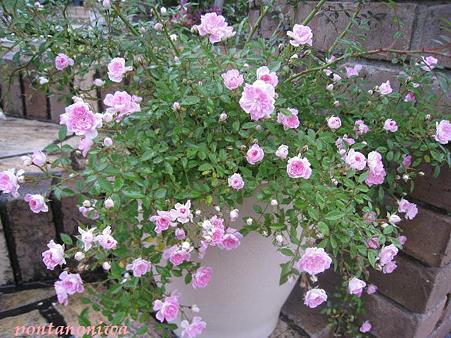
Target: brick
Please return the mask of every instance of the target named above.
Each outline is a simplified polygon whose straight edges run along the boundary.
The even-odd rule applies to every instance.
[[[411,3],[397,3],[396,10],[383,3],[371,2],[363,6],[360,15],[366,15],[369,19],[370,25],[370,29],[366,31],[358,27],[354,27],[351,34],[347,35],[348,39],[361,42],[364,48],[370,50],[384,47],[388,47],[396,49],[409,49],[415,20],[415,12],[418,5]],[[349,1],[345,2],[337,2],[332,1],[326,3],[309,24],[313,32],[313,47],[326,51],[332,44],[348,23],[350,18],[343,12],[348,12],[351,16],[356,7],[355,3]],[[308,1],[305,3],[299,4],[296,19],[296,23],[301,23],[313,9],[316,5],[318,1]],[[402,38],[395,40],[393,34],[399,30]],[[386,56],[380,55],[374,55],[374,58],[383,59],[390,59]],[[398,18],[402,23],[399,28],[396,22]],[[365,35],[363,38],[358,35]]]
[[[451,211],[451,170],[445,167],[443,167],[438,177],[433,177],[433,172],[432,168],[428,166],[423,166],[422,171],[426,174],[423,176],[419,176],[415,181],[415,189],[411,196],[419,200],[423,201],[436,207]]]
[[[323,307],[319,307],[315,309],[310,309],[303,304],[303,293],[297,284],[288,298],[281,311],[292,323],[301,328],[312,338],[326,338],[333,337],[332,328],[328,324],[327,315],[320,313]]]
[[[418,205],[419,210],[418,215],[412,220],[403,221],[400,225],[403,231],[403,235],[407,236],[408,240],[404,246],[403,251],[430,266],[438,267],[443,266],[451,262],[451,217],[429,210]]]
[[[10,84],[9,80],[8,71],[13,69],[8,69],[4,65],[0,70],[0,79],[1,99],[2,105],[4,112],[9,115],[16,116],[23,116],[22,92],[21,91],[19,76],[17,74],[14,78]]]
[[[52,209],[50,207],[48,213],[33,214],[28,205],[23,199],[26,193],[39,193],[47,197],[50,185],[50,180],[44,180],[39,177],[33,177],[27,176],[27,183],[22,184],[19,191],[20,195],[17,199],[7,195],[1,195],[0,200],[7,215],[8,225],[11,231],[15,247],[15,252],[18,260],[22,281],[26,282],[29,281],[44,280],[56,277],[56,273],[46,269],[42,261],[41,253],[47,249],[47,243],[52,239],[56,239],[56,234],[53,219]],[[32,178],[35,182],[31,182]]]
[[[449,31],[446,31],[445,25],[444,23],[448,21],[451,16],[451,4],[442,4],[434,6],[428,5],[421,5],[418,9],[418,15],[416,28],[413,34],[412,49],[433,49],[442,47],[447,44],[441,45],[436,41],[438,40],[444,42],[442,36],[449,36]],[[451,61],[449,57],[443,56],[436,56],[439,60],[440,64],[445,66],[451,69]],[[447,51],[445,48],[443,52]]]
[[[24,77],[23,79],[25,100],[25,106],[26,116],[31,119],[44,120],[42,121],[48,120],[48,115],[47,98],[46,93],[37,89],[33,88],[32,82],[28,78]]]
[[[54,122],[59,123],[60,119],[60,115],[64,113],[67,106],[72,103],[71,98],[74,95],[68,90],[70,89],[51,87],[49,96],[50,104],[50,110],[51,120]]]
[[[13,282],[13,273],[12,268],[10,262],[9,255],[6,243],[5,235],[1,219],[0,220],[0,258],[1,256],[0,263],[0,285],[9,284]]]
[[[392,274],[384,274],[374,270],[370,272],[370,281],[378,286],[380,292],[413,312],[424,313],[435,307],[447,294],[451,292],[451,264],[446,265],[445,267],[439,268],[428,267],[402,254],[397,256],[396,260],[398,267]]]
[[[372,295],[366,295],[364,299],[367,312],[366,317],[372,322],[372,329],[371,334],[379,338],[424,338],[431,334],[436,324],[439,320],[446,302],[446,298],[443,298],[436,306],[426,313],[420,314],[412,312],[402,307],[385,297],[376,293]]]
[[[25,305],[30,304],[53,297],[55,294],[55,290],[52,286],[47,288],[42,288],[25,290],[17,292],[9,293],[0,293],[0,311],[5,311],[14,309]]]
[[[448,298],[446,306],[439,321],[436,326],[436,327],[433,332],[428,338],[443,338],[448,334],[451,332],[451,295],[448,295]]]

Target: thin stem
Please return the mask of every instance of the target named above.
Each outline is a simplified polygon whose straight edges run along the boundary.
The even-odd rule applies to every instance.
[[[152,8],[152,10],[160,23],[162,24],[163,28],[163,30],[166,36],[174,51],[177,57],[179,56],[179,52],[171,39],[168,31],[166,25],[161,18],[158,12],[155,8]]]
[[[260,14],[247,39],[246,40],[245,45],[250,41],[260,26],[263,19],[266,15],[269,9],[269,7],[268,6],[264,6]]]
[[[353,25],[355,19],[360,12],[362,6],[363,5],[359,4],[355,12],[351,18],[349,22],[345,28],[341,33],[335,40],[331,46],[329,47],[328,52],[329,53],[335,48],[339,41],[343,39],[345,35],[346,35]]]
[[[306,25],[310,23],[310,22],[321,8],[322,6],[326,1],[327,0],[322,0],[318,2],[318,3],[315,7],[304,20],[302,24],[302,25]]]

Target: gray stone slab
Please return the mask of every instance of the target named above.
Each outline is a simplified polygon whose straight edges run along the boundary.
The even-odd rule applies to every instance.
[[[32,328],[33,327],[38,328],[36,327],[46,326],[47,322],[45,318],[41,316],[38,310],[33,310],[33,311],[12,317],[7,317],[0,320],[0,338],[23,337],[33,337],[33,334],[26,334],[26,332],[22,333],[22,326],[24,330],[28,327]],[[18,334],[16,334],[16,329],[17,331]]]
[[[13,282],[13,272],[11,266],[7,247],[1,219],[0,220],[0,275],[0,285],[9,284]],[[2,308],[1,304],[3,299],[0,299],[0,312]]]

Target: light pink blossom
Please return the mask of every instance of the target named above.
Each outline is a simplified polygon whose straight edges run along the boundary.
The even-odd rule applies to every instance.
[[[84,248],[84,252],[85,251],[89,250],[92,246],[93,243],[97,240],[95,235],[94,234],[95,229],[96,231],[96,227],[91,228],[86,230],[84,230],[80,227],[78,227],[78,231],[80,235],[79,237],[78,237],[83,244]]]
[[[370,332],[370,330],[372,329],[372,325],[371,324],[368,320],[364,322],[359,329],[360,332],[365,333]]]
[[[126,264],[126,269],[129,270],[133,271],[133,275],[136,277],[140,277],[144,275],[151,270],[151,263],[139,257],[134,260],[131,264]]]
[[[252,85],[246,83],[241,97],[239,103],[242,109],[248,114],[250,114],[251,119],[255,121],[266,118],[269,118],[274,110],[275,94],[274,87],[260,80],[256,80]]]
[[[310,308],[315,308],[317,307],[326,301],[327,301],[327,295],[324,289],[314,288],[307,291],[304,297],[304,304]]]
[[[173,245],[173,246],[164,250],[163,254],[163,258],[170,261],[174,266],[177,266],[181,264],[185,261],[189,261],[191,259],[191,255],[187,250],[183,248],[179,245]]]
[[[366,242],[367,246],[372,249],[376,249],[378,248],[380,244],[379,241],[379,237],[375,236],[374,236]]]
[[[170,213],[173,218],[174,219],[183,224],[188,223],[191,219],[192,221],[192,214],[190,209],[191,207],[191,202],[189,199],[185,204],[177,203],[175,205],[174,209],[170,209]]]
[[[213,44],[225,40],[231,37],[236,33],[233,31],[233,27],[229,26],[225,19],[222,15],[218,15],[217,13],[211,12],[201,16],[201,24],[196,26],[200,36],[209,36],[209,41]]]
[[[355,277],[354,277],[350,280],[349,281],[348,286],[348,290],[349,294],[358,296],[359,297],[361,296],[362,292],[366,285],[367,284],[363,281]]]
[[[401,200],[397,203],[399,204],[398,208],[398,212],[403,213],[405,213],[405,218],[411,220],[415,218],[418,212],[417,204],[413,203],[412,203],[407,200],[403,198],[401,198]]]
[[[257,80],[260,80],[266,83],[271,85],[275,88],[277,86],[278,82],[278,77],[276,73],[271,71],[267,66],[262,66],[256,70]]]
[[[86,157],[89,151],[94,143],[91,137],[84,137],[80,139],[80,140],[78,148],[81,152],[83,157]]]
[[[286,159],[288,155],[288,149],[289,149],[287,145],[281,144],[276,151],[275,155],[281,159]]]
[[[358,76],[360,71],[363,69],[362,65],[358,64],[357,65],[351,66],[347,66],[345,67],[347,75],[348,78]]]
[[[163,231],[168,229],[170,227],[168,226],[175,227],[176,225],[175,221],[176,219],[176,215],[170,212],[157,210],[157,215],[154,215],[149,218],[149,220],[155,223],[155,231],[158,235],[159,234]]]
[[[124,58],[116,57],[111,60],[107,67],[108,69],[108,76],[111,81],[118,83],[122,81],[124,76],[126,72],[131,71],[133,68],[130,66],[126,66],[125,64],[125,60]]]
[[[369,168],[368,175],[366,182],[368,186],[383,184],[386,174],[385,170],[383,166],[382,157],[377,151],[373,151],[368,154],[367,160],[368,168]]]
[[[387,80],[387,81],[378,86],[378,92],[383,96],[390,94],[393,91],[389,80]]]
[[[385,274],[389,274],[396,270],[397,266],[396,262],[395,261],[391,261],[387,263],[382,267],[382,272]]]
[[[229,177],[228,180],[228,185],[235,190],[239,190],[243,188],[245,184],[243,179],[241,175],[239,173],[235,173]]]
[[[153,303],[153,311],[157,311],[156,317],[161,323],[165,320],[169,322],[174,320],[177,318],[179,311],[179,305],[177,293],[173,292],[170,297],[165,297],[163,301],[159,300],[155,300]]]
[[[299,127],[300,123],[298,116],[298,110],[293,108],[289,108],[287,109],[290,114],[291,115],[286,115],[283,113],[278,113],[277,118],[277,122],[282,124],[285,130],[290,129],[295,129]]]
[[[25,201],[28,202],[29,206],[33,213],[48,212],[48,207],[45,202],[45,198],[42,195],[38,194],[26,194],[24,198]]]
[[[296,24],[295,24],[293,28],[293,31],[288,31],[287,34],[292,40],[289,41],[290,44],[296,47],[300,46],[301,45],[306,45],[312,46],[312,42],[313,34],[311,28],[307,26]]]
[[[402,235],[398,237],[398,242],[399,240],[400,245],[404,245],[406,243],[407,239],[407,237],[403,235]]]
[[[113,94],[109,94],[105,95],[104,104],[109,107],[106,109],[106,113],[117,114],[116,118],[115,116],[116,121],[120,121],[126,116],[133,114],[133,113],[141,111],[140,103],[142,99],[137,96],[128,94],[126,91],[117,91]]]
[[[392,132],[396,132],[398,129],[398,127],[396,121],[392,119],[387,119],[384,123],[384,130]]]
[[[355,170],[363,170],[366,166],[366,160],[365,156],[361,153],[354,150],[355,149],[350,149],[347,154],[345,158],[345,161],[348,166]]]
[[[228,228],[226,232],[223,236],[222,241],[219,246],[223,249],[227,250],[231,250],[235,249],[239,246],[241,241],[243,237],[239,231],[233,228]]]
[[[42,255],[43,261],[46,266],[47,269],[52,270],[58,265],[63,266],[61,265],[66,264],[66,262],[64,256],[64,246],[59,244],[57,244],[52,240],[46,245],[49,249],[43,252]]]
[[[298,156],[296,156],[289,159],[287,165],[287,173],[290,178],[300,178],[309,179],[312,173],[310,166],[311,165],[307,158],[302,158]]]
[[[402,163],[403,167],[407,168],[411,166],[412,162],[412,158],[413,159],[411,155],[407,154],[405,154],[404,156],[403,154],[403,159]]]
[[[10,193],[12,196],[17,198],[19,195],[18,191],[20,186],[19,185],[19,180],[24,170],[20,170],[16,172],[14,168],[13,168],[2,172],[0,172],[0,191],[4,193]]]
[[[355,123],[354,127],[354,131],[355,131],[357,135],[362,135],[368,133],[369,129],[367,125],[365,124],[363,120],[357,120]]]
[[[32,163],[36,165],[36,166],[40,166],[40,167],[46,164],[47,160],[47,156],[41,151],[34,151],[31,157],[32,159]]]
[[[180,324],[181,329],[182,327],[181,337],[184,338],[193,338],[197,337],[202,334],[203,330],[205,329],[207,325],[206,322],[202,321],[202,318],[198,316],[194,316],[191,323],[190,324],[187,320],[183,320]]]
[[[76,293],[80,293],[84,292],[83,282],[79,274],[71,274],[64,270],[59,276],[59,280],[55,282],[54,287],[55,285],[55,290],[57,295],[58,301],[61,304],[68,305],[68,295],[72,295]]]
[[[397,249],[395,245],[391,244],[382,248],[378,256],[380,265],[383,266],[388,263],[391,262],[398,253],[399,250]]]
[[[294,266],[301,272],[306,272],[311,275],[315,275],[329,269],[332,262],[332,260],[329,256],[324,250],[323,248],[312,247],[306,249],[304,253],[300,259]]]
[[[79,136],[82,136],[90,138],[95,138],[97,135],[97,128],[100,128],[102,125],[102,115],[93,113],[90,109],[87,103],[82,101],[78,101],[73,104],[65,108],[65,113],[60,116],[60,124],[66,124],[68,133],[74,133]]]
[[[231,69],[221,75],[224,81],[224,84],[227,89],[232,90],[236,89],[242,85],[244,81],[244,79],[243,75],[239,73],[240,72],[236,69]]]
[[[175,232],[175,235],[178,240],[182,240],[186,238],[186,235],[184,229],[178,228],[177,228]]]
[[[332,116],[327,119],[327,123],[329,128],[335,130],[335,129],[339,129],[341,127],[342,123],[340,118],[335,116]]]
[[[370,294],[374,294],[377,290],[378,289],[376,285],[372,284],[369,284],[367,288],[367,293]]]
[[[108,226],[102,231],[102,234],[97,236],[96,240],[104,249],[108,250],[115,249],[117,245],[117,241],[111,236],[111,228],[112,227]]]
[[[254,164],[261,161],[262,160],[264,156],[264,152],[262,148],[257,144],[253,144],[249,149],[246,154],[246,159],[248,163],[253,164]]]
[[[193,288],[205,288],[208,284],[211,278],[213,273],[213,269],[210,267],[200,267],[200,268],[196,270],[192,277],[192,284]]]
[[[416,97],[414,93],[410,91],[405,95],[404,100],[404,102],[414,102],[416,101]]]
[[[441,121],[436,123],[436,127],[435,140],[440,143],[446,145],[451,139],[451,123],[447,120],[443,120]]]
[[[74,60],[63,53],[60,53],[56,56],[55,61],[55,65],[56,69],[60,71],[63,70],[68,67],[74,65]]]
[[[428,71],[428,72],[435,68],[438,62],[438,61],[435,57],[431,56],[426,56],[428,57],[422,57],[422,62],[425,64],[421,67],[424,71]]]

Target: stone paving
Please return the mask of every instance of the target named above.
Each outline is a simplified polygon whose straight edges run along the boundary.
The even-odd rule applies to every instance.
[[[63,306],[56,303],[56,297],[52,287],[39,288],[9,293],[0,293],[0,338],[21,337],[44,337],[41,335],[28,333],[21,327],[40,326],[47,326],[52,323],[53,327],[61,326],[66,326],[79,327],[78,316],[84,308],[89,306],[81,303],[81,295],[72,296],[70,300],[70,306]],[[303,334],[301,330],[291,324],[289,320],[284,320],[282,316],[275,330],[269,338],[308,338],[308,335]],[[147,335],[136,335],[136,331],[144,324],[132,322],[129,326],[127,334],[120,337],[138,337],[159,338],[163,336],[155,329],[156,322],[153,318],[146,324],[149,328]],[[94,312],[91,308],[89,312],[89,319],[92,325],[99,322],[108,323],[108,321],[102,314]],[[67,337],[82,337],[76,335]]]

